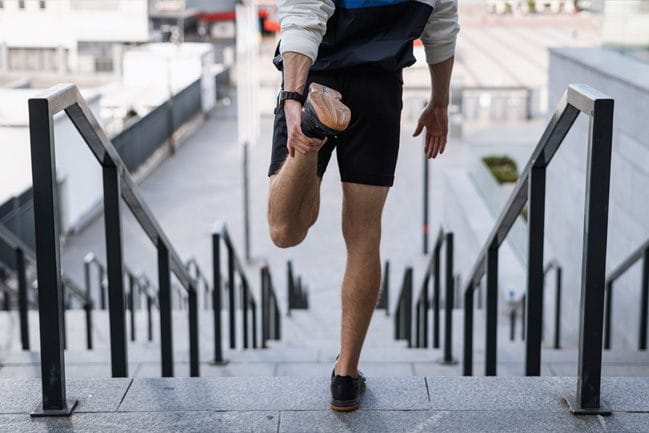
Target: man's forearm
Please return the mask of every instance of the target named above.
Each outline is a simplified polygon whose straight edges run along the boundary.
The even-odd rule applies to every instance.
[[[431,77],[431,81],[432,85],[431,90],[431,105],[439,107],[446,107],[449,102],[450,83],[453,66],[454,56],[444,61],[436,64],[430,64],[429,69]]]
[[[284,90],[289,91],[304,93],[306,83],[309,71],[313,61],[308,56],[295,52],[285,52],[283,55],[283,68]]]

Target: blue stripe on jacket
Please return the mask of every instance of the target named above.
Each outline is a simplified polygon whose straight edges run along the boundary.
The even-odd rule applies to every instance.
[[[349,9],[356,9],[374,7],[389,6],[397,4],[406,2],[412,0],[335,0],[335,5],[342,8]]]

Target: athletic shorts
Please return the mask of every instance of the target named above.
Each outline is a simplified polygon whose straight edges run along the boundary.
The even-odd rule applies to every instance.
[[[319,150],[317,173],[322,178],[335,147],[341,181],[378,186],[392,186],[399,148],[400,128],[400,121],[402,106],[402,88],[403,84],[401,71],[391,72],[364,67],[330,72],[313,72],[308,76],[306,89],[311,82],[316,82],[337,90],[342,94],[342,102],[351,109],[351,120],[347,129],[336,136],[329,137],[324,146]],[[275,111],[271,160],[268,176],[275,174],[281,167],[288,155],[286,122],[283,108],[276,106]]]

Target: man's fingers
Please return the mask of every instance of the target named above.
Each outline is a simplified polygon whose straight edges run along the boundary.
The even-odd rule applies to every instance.
[[[444,153],[447,142],[447,137],[445,136],[443,137],[441,137],[441,148],[439,153],[442,154]]]

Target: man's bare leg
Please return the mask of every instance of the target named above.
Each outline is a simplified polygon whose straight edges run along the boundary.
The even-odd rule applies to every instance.
[[[270,187],[268,205],[268,220],[271,238],[278,247],[286,248],[297,245],[305,238],[309,228],[316,221],[319,210],[319,195],[320,179],[317,175],[317,162],[318,152],[312,152],[305,154],[296,151],[294,156],[288,156],[278,173],[270,177]]]
[[[357,377],[358,365],[362,347],[378,298],[381,276],[380,247],[382,210],[389,188],[343,182],[343,216],[342,227],[347,249],[347,262],[342,287],[341,351],[335,369],[337,375]]]

